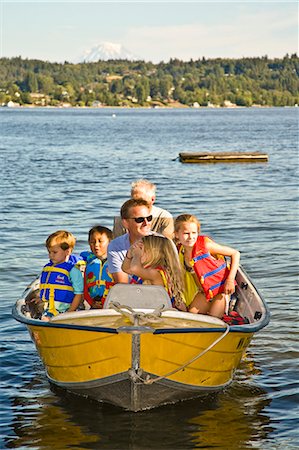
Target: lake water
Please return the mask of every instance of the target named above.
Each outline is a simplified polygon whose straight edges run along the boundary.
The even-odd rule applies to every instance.
[[[1,297],[0,306],[1,328],[1,448],[36,449],[207,449],[295,449],[299,447],[298,416],[298,185],[298,109],[163,109],[16,109],[0,108],[1,198]],[[11,317],[12,305],[48,260],[44,242],[46,237],[57,229],[66,228],[77,236],[76,252],[87,249],[88,228],[96,224],[112,227],[112,218],[129,195],[131,181],[145,177],[157,184],[157,205],[169,209],[175,216],[183,212],[193,212],[202,222],[202,231],[221,243],[237,247],[241,252],[241,261],[270,308],[271,323],[255,336],[238,370],[233,384],[220,394],[139,413],[129,413],[108,405],[100,405],[52,390],[26,328]],[[204,150],[217,151],[261,151],[269,154],[269,163],[198,165],[182,164],[177,159],[179,152]]]

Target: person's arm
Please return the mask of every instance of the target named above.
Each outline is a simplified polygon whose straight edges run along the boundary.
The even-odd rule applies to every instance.
[[[166,237],[167,237],[172,240],[174,236],[174,224],[172,216],[171,218],[163,218],[162,220],[161,233]]]
[[[133,258],[132,252],[130,247],[125,256],[125,258],[122,263],[122,271],[129,275],[130,272],[130,268],[131,262]]]
[[[76,267],[73,267],[70,272],[70,279],[74,290],[74,294],[75,294],[72,302],[69,307],[68,312],[76,311],[80,304],[83,298],[84,285],[82,272]]]
[[[75,294],[75,295],[71,304],[68,310],[67,311],[69,312],[76,311],[78,308],[83,298],[83,295],[81,294]]]
[[[235,279],[239,266],[240,256],[240,252],[233,248],[219,244],[213,241],[209,240],[205,244],[207,248],[211,254],[218,254],[230,257],[231,261],[230,268],[230,272],[228,277],[225,282],[224,287],[224,294],[230,294],[234,293],[235,289]]]
[[[127,252],[127,250],[121,250],[123,251],[116,250],[118,249],[113,246],[113,240],[108,246],[107,258],[108,262],[108,269],[109,273],[111,273],[114,283],[127,283],[129,282],[129,278],[127,273],[123,272],[122,267],[122,263]]]
[[[174,223],[173,218],[169,213],[168,216],[164,216],[162,212],[158,217],[153,219],[152,230],[155,232],[159,233],[172,240],[174,236]]]
[[[125,272],[121,271],[119,272],[111,273],[113,280],[115,284],[120,283],[129,283],[129,278],[127,274]]]

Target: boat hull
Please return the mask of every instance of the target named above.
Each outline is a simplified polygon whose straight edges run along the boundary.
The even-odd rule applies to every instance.
[[[268,323],[269,319],[268,311],[258,295],[253,296],[251,284],[243,283],[244,294],[240,293],[241,302],[251,319],[251,323],[246,325],[230,327],[220,320],[215,318],[172,310],[167,310],[155,315],[155,310],[134,308],[129,311],[124,308],[83,311],[61,314],[49,322],[33,319],[23,314],[24,299],[18,300],[13,311],[14,317],[26,325],[44,365],[50,382],[57,386],[75,394],[91,398],[100,402],[107,402],[131,411],[138,411],[203,395],[220,390],[229,385],[244,353],[254,333]],[[129,286],[139,292],[150,287]],[[250,291],[251,304],[245,303]]]
[[[211,334],[208,340],[206,336],[178,335],[170,337],[150,335],[141,336],[140,354],[147,356],[141,358],[136,371],[131,362],[127,366],[127,370],[115,373],[111,372],[110,376],[103,377],[104,371],[98,370],[99,378],[83,380],[82,374],[86,372],[86,367],[90,367],[90,360],[80,367],[76,368],[76,376],[69,381],[61,381],[62,373],[60,369],[54,371],[52,366],[51,371],[53,376],[49,376],[50,368],[48,365],[48,376],[51,382],[58,386],[76,394],[85,396],[101,402],[107,402],[131,411],[137,411],[196,397],[220,390],[229,385],[238,366],[244,350],[247,346],[251,337],[247,336],[241,347],[236,349],[243,338],[238,335],[223,341],[224,348],[219,347],[213,352],[207,354],[183,370],[179,371],[171,376],[164,376],[170,369],[179,368],[188,360],[200,353],[215,337]],[[186,341],[193,340],[192,345],[188,345],[190,351],[185,351]],[[71,373],[70,367],[64,366],[64,373]],[[176,354],[176,358],[170,361],[169,354]],[[123,341],[124,355],[128,352]],[[98,357],[102,360],[103,354],[99,350]],[[143,383],[148,380],[154,381],[150,383]],[[112,348],[114,343],[109,341]],[[119,359],[119,368],[121,363]]]
[[[197,397],[212,391],[221,389],[229,384],[253,333],[247,333],[245,339],[243,333],[229,333],[211,350],[196,358],[224,334],[225,329],[217,327],[214,332],[206,323],[204,328],[198,328],[198,321],[181,330],[175,327],[175,322],[183,320],[179,317],[172,319],[173,328],[131,327],[126,325],[121,316],[105,316],[105,311],[100,311],[87,319],[107,321],[113,318],[119,328],[117,333],[112,328],[108,330],[98,327],[97,331],[44,326],[27,325],[32,338],[45,367],[49,380],[54,384],[71,392],[103,402],[108,402],[132,411],[137,411],[180,400]],[[185,367],[187,362],[197,358]],[[118,331],[123,326],[124,332]]]

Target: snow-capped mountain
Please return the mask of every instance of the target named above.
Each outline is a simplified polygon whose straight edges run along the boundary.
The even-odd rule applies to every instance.
[[[89,50],[85,51],[83,55],[78,58],[77,62],[96,62],[100,60],[106,61],[110,59],[123,59],[134,60],[141,59],[134,55],[120,44],[107,42],[103,42]]]

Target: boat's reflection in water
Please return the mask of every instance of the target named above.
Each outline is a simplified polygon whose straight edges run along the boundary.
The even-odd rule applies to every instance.
[[[158,449],[167,448],[171,449],[204,448],[223,448],[239,449],[252,448],[253,442],[260,443],[267,438],[267,434],[271,431],[269,427],[269,418],[263,409],[271,403],[266,393],[255,385],[252,379],[257,372],[249,355],[243,361],[233,384],[225,391],[218,394],[138,413],[127,412],[113,406],[103,405],[70,395],[55,387],[45,395],[46,380],[36,379],[29,385],[24,386],[21,395],[13,400],[12,408],[14,420],[12,425],[16,436],[8,439],[6,443],[7,448],[54,449],[83,448],[100,449],[108,448],[113,449]],[[39,397],[38,390],[42,391]]]

